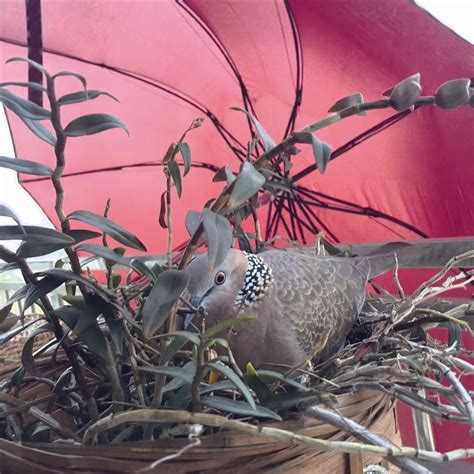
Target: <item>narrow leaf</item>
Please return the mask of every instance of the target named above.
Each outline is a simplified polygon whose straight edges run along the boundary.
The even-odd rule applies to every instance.
[[[23,308],[22,313],[23,313],[39,299],[48,294],[52,291],[60,286],[63,282],[60,280],[50,276],[51,277],[45,277],[40,280],[36,283],[31,285],[26,294]]]
[[[191,168],[191,153],[190,148],[188,144],[184,142],[179,142],[178,147],[183,159],[184,169],[183,177],[184,175],[185,177],[190,170]]]
[[[275,380],[292,386],[302,391],[309,391],[311,389],[277,372],[268,370],[258,370],[257,373],[258,377],[264,379],[266,378],[271,380]]]
[[[145,367],[139,367],[139,370],[146,372],[154,373],[169,376],[167,377],[178,378],[186,382],[191,384],[193,380],[193,376],[183,368],[179,367],[163,366],[147,366]]]
[[[81,91],[64,95],[58,101],[59,105],[63,106],[64,105],[79,103],[89,100],[95,99],[101,95],[107,96],[118,102],[120,102],[114,96],[104,91],[98,90],[87,90]]]
[[[35,339],[38,335],[50,332],[54,333],[54,329],[51,323],[46,323],[33,331],[26,341],[23,346],[21,357],[21,361],[23,366],[27,372],[33,375],[37,376],[41,376],[41,374],[38,370],[35,363],[33,353],[33,347]]]
[[[38,121],[32,120],[21,116],[19,117],[30,130],[36,136],[50,145],[55,146],[56,142],[56,139],[52,133],[42,124]]]
[[[53,172],[51,168],[43,164],[27,160],[20,159],[16,158],[11,158],[4,156],[0,156],[0,168],[5,168],[13,170],[21,173],[40,176],[51,176]]]
[[[213,182],[227,181],[228,185],[235,181],[236,177],[235,176],[228,165],[225,165],[225,166],[219,169],[216,173],[213,178]]]
[[[206,365],[211,368],[221,373],[235,385],[252,408],[254,410],[256,410],[256,405],[252,395],[249,389],[236,373],[229,367],[225,365],[216,363],[207,363]]]
[[[275,141],[273,140],[260,123],[254,116],[245,110],[237,107],[231,107],[231,110],[236,110],[245,113],[249,118],[255,127],[262,142],[263,142],[266,153],[267,152],[274,148],[276,145]]]
[[[211,271],[221,264],[224,260],[232,244],[233,238],[232,230],[229,222],[225,217],[215,213],[208,209],[204,209],[202,214],[203,218],[203,222],[208,248],[208,265],[209,271]]]
[[[84,251],[113,262],[118,263],[133,269],[134,268],[130,260],[126,257],[120,255],[110,248],[95,244],[81,244],[76,247],[76,251]]]
[[[74,77],[79,80],[82,84],[85,91],[87,88],[87,83],[85,78],[81,75],[77,73],[68,71],[61,71],[53,76],[52,78],[55,79],[61,77],[65,77],[69,76]]]
[[[237,325],[245,323],[254,320],[255,318],[248,316],[243,316],[241,317],[235,318],[223,321],[213,326],[205,331],[204,335],[206,339],[211,338]]]
[[[95,134],[114,128],[120,128],[124,130],[129,134],[128,129],[124,123],[114,116],[107,114],[90,114],[79,117],[68,124],[65,129],[66,135],[70,137],[76,137]]]
[[[47,72],[46,68],[42,65],[30,59],[21,57],[12,57],[6,61],[6,64],[13,62],[25,62],[29,64],[31,66],[40,71],[44,74],[45,74],[46,76]]]
[[[335,113],[353,106],[361,104],[364,102],[363,95],[360,93],[355,93],[355,94],[345,97],[339,100],[329,108],[328,113]],[[361,111],[358,115],[365,115],[366,113],[365,111]]]
[[[14,212],[14,211],[7,206],[3,204],[0,204],[0,216],[3,216],[8,217],[15,221],[20,229],[23,233],[23,234],[27,234],[26,233],[23,227],[19,218]]]
[[[154,334],[163,324],[166,320],[171,310],[179,297],[186,287],[189,277],[185,271],[169,269],[163,272],[159,275],[157,280],[143,306],[142,312],[143,328],[144,334],[148,337]]]
[[[155,274],[150,267],[148,267],[145,263],[138,259],[132,259],[131,261],[131,265],[134,270],[138,273],[148,277],[153,283],[155,283],[157,278]]]
[[[185,220],[185,225],[190,237],[192,237],[201,223],[202,221],[202,213],[197,211],[192,210],[187,213]]]
[[[138,238],[122,227],[118,224],[103,216],[88,211],[80,210],[72,213],[67,216],[66,219],[71,219],[80,221],[96,227],[109,235],[117,241],[124,245],[137,250],[146,251],[146,248]]]
[[[178,164],[174,161],[170,161],[168,164],[168,169],[171,176],[177,192],[179,198],[181,198],[182,192],[182,182],[181,173]]]
[[[4,83],[0,83],[0,87],[14,86],[17,87],[25,87],[43,92],[47,92],[47,89],[43,86],[42,85],[35,82],[2,82]]]
[[[160,225],[163,229],[167,229],[166,216],[166,201],[167,191],[164,191],[161,196],[160,203],[159,223]]]
[[[34,243],[47,243],[56,244],[63,243],[70,244],[74,243],[74,239],[67,235],[50,228],[35,226],[24,225],[23,227],[25,234],[23,232],[17,225],[6,225],[4,226],[0,226],[0,240],[23,240]]]
[[[253,165],[249,162],[244,162],[241,170],[234,184],[230,198],[229,205],[233,208],[237,207],[258,192],[265,182],[265,177],[255,169]]]
[[[33,120],[43,120],[51,118],[51,112],[28,100],[22,98],[5,89],[0,89],[0,101],[2,101],[6,107],[16,114],[22,117]]]
[[[193,333],[189,331],[177,331],[166,334],[167,337],[177,337],[186,339],[190,342],[191,342],[195,345],[199,345],[201,341],[199,335],[195,333]]]
[[[216,410],[246,416],[254,416],[273,419],[280,421],[282,420],[280,416],[274,412],[264,407],[256,406],[256,409],[253,409],[252,406],[245,402],[234,400],[218,396],[208,396],[201,399],[203,405]]]

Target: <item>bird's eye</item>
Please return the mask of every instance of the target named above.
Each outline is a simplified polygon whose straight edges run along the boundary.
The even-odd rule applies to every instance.
[[[226,274],[224,272],[220,271],[215,276],[215,282],[217,285],[221,285],[225,282],[226,278]]]

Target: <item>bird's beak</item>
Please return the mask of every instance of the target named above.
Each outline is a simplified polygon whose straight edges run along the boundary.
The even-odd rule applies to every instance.
[[[194,318],[196,313],[192,312],[194,313],[188,313],[184,315],[182,323],[182,329],[186,331],[188,327]],[[203,299],[203,297],[192,296],[189,300],[189,303],[195,308],[199,308]]]
[[[187,330],[188,327],[193,319],[195,315],[194,313],[188,313],[184,315],[182,324],[182,328],[183,330]]]

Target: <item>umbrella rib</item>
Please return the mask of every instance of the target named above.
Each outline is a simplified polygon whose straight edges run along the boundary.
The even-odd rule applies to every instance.
[[[56,50],[48,48],[43,48],[43,52],[54,55],[74,60],[83,63],[103,68],[144,83],[150,86],[155,87],[181,100],[199,111],[209,117],[212,122],[230,149],[235,153],[239,149],[230,144],[229,139],[235,142],[235,144],[243,150],[247,148],[223,126],[217,118],[211,111],[194,99],[179,91],[161,83],[155,79],[119,68],[79,57],[68,53],[60,52]],[[28,46],[23,42],[2,37],[0,37],[0,41],[22,47]]]

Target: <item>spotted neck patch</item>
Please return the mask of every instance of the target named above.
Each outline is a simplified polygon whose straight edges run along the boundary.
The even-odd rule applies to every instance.
[[[244,305],[246,306],[250,306],[263,299],[267,291],[271,286],[273,282],[273,276],[271,268],[264,262],[264,260],[256,255],[244,252],[247,257],[248,264],[244,282],[236,298],[235,303],[238,306]]]

